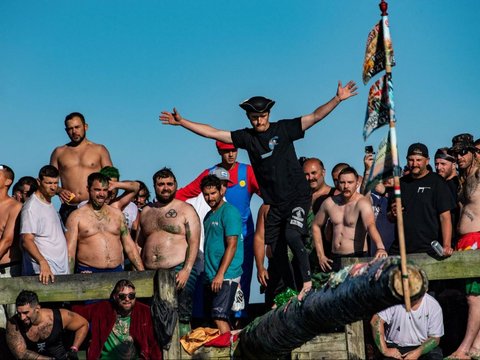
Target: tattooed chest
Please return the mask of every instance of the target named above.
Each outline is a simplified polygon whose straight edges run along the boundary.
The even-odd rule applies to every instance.
[[[29,339],[35,342],[37,341],[44,340],[49,337],[51,333],[53,328],[53,324],[47,324],[43,325],[38,326],[38,328],[34,329],[30,329],[27,335]]]
[[[163,231],[174,234],[183,234],[183,221],[180,216],[175,209],[170,209],[161,212],[157,212],[145,218],[145,221],[142,221],[142,225],[148,233]]]

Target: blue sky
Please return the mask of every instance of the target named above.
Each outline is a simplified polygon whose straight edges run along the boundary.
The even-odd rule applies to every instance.
[[[320,157],[329,171],[336,162],[349,162],[361,171],[364,145],[377,145],[388,129],[379,129],[364,143],[362,133],[368,91],[372,81],[365,87],[360,81],[367,34],[380,18],[379,0],[225,1],[143,1],[101,0],[24,1],[2,0],[0,4],[0,162],[10,165],[18,177],[37,174],[40,167],[48,163],[52,149],[68,140],[63,128],[64,116],[73,111],[83,112],[90,127],[87,138],[107,146],[124,179],[141,179],[151,186],[151,175],[162,166],[170,166],[176,174],[180,185],[185,184],[218,159],[213,141],[193,135],[182,128],[161,125],[158,118],[160,111],[176,106],[184,117],[230,130],[248,126],[248,122],[238,104],[250,96],[261,95],[277,100],[270,117],[275,120],[309,113],[335,95],[337,81],[357,81],[360,95],[343,103],[326,119],[308,131],[305,138],[296,143],[297,155]],[[390,27],[397,65],[393,70],[394,91],[397,114],[397,133],[402,166],[408,144],[419,141],[426,143],[432,155],[438,147],[449,146],[453,135],[464,132],[480,137],[476,110],[479,94],[480,73],[477,66],[480,55],[480,29],[477,24],[480,2],[473,0],[446,1],[390,0],[389,5]],[[240,151],[239,160],[248,161],[245,153]]]

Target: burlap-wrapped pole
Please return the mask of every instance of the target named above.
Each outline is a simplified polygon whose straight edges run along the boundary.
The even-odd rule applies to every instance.
[[[374,314],[386,308],[403,302],[402,293],[402,282],[399,257],[391,257],[370,263],[351,265],[332,275],[326,285],[319,289],[310,291],[301,303],[295,299],[290,303],[273,310],[258,318],[241,332],[239,344],[242,358],[275,358],[284,356],[321,333],[338,326],[342,326],[363,319],[369,319]],[[428,285],[428,281],[424,272],[410,263],[408,267],[411,297],[412,301],[424,294]]]

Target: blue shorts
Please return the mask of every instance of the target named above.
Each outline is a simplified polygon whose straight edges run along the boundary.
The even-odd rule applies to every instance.
[[[120,272],[124,271],[122,265],[118,265],[117,267],[113,268],[100,269],[98,268],[80,265],[77,265],[75,273],[99,273],[116,272]]]
[[[230,280],[224,280],[221,288],[218,293],[214,293],[211,289],[211,282],[207,286],[208,288],[207,293],[211,299],[211,306],[210,310],[212,319],[215,319],[228,321],[233,310],[231,310],[235,297],[236,290],[238,286],[238,282]]]

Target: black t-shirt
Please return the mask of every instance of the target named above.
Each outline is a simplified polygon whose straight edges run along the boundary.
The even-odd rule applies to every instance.
[[[235,147],[247,150],[264,202],[270,205],[284,205],[296,199],[311,197],[310,189],[302,168],[297,158],[293,142],[304,137],[304,132],[301,127],[301,118],[272,122],[266,132],[259,133],[249,127],[231,132],[232,141]]]
[[[405,176],[400,179],[402,205],[404,209],[403,213],[406,248],[406,253],[414,253],[431,252],[431,242],[436,240],[442,243],[441,230],[439,215],[444,212],[452,210],[455,206],[455,202],[446,182],[442,177],[435,173],[430,172],[425,176],[419,179],[414,179],[409,175]],[[390,250],[392,254],[399,254],[398,237],[393,244]]]

